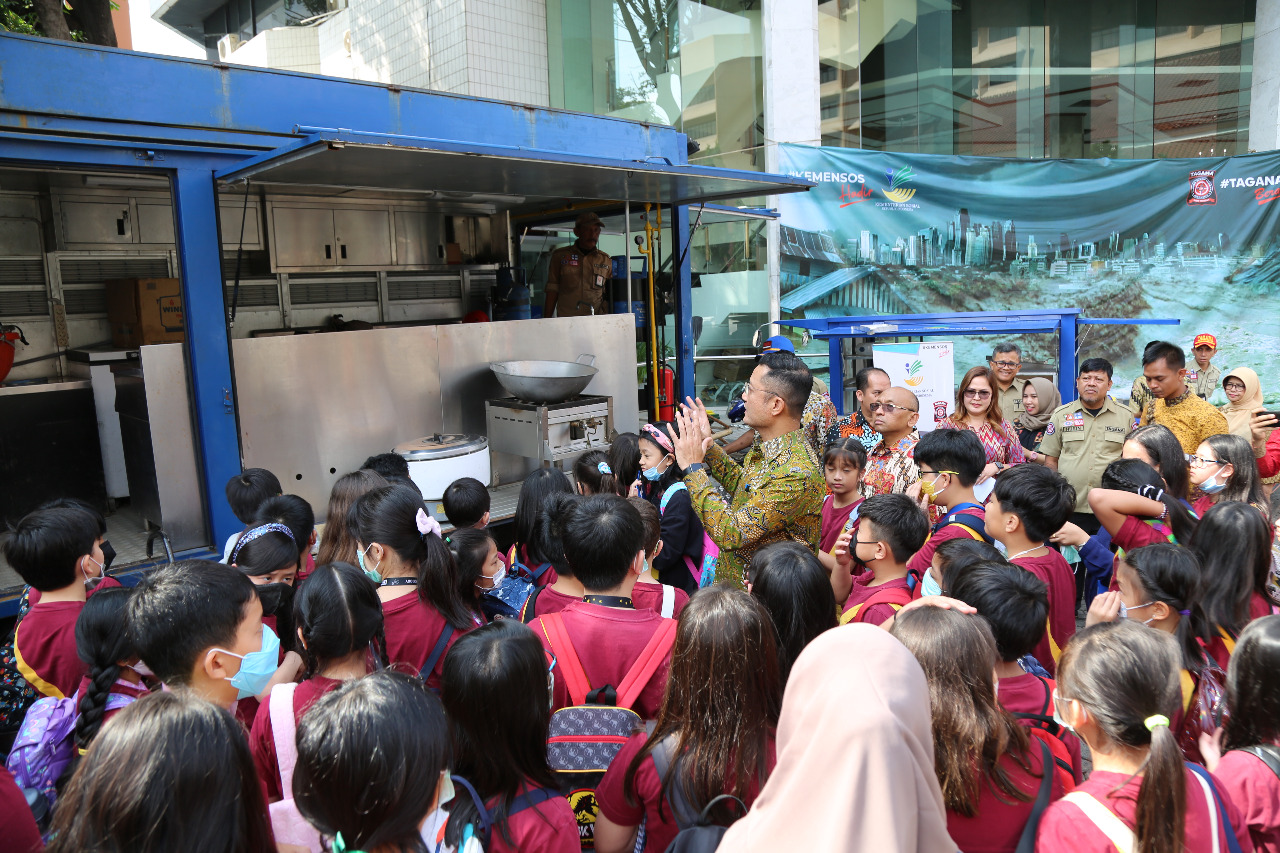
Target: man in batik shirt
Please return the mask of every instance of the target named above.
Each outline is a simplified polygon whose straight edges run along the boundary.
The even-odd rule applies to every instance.
[[[850,437],[856,438],[864,447],[869,452],[880,443],[881,437],[872,424],[873,416],[871,405],[878,401],[891,384],[889,376],[884,370],[876,367],[868,367],[859,371],[856,377],[856,392],[858,407],[851,416],[840,419],[826,434],[824,445],[829,445]]]
[[[801,425],[801,415],[812,388],[812,374],[792,352],[769,352],[762,356],[742,394],[746,407],[744,422],[755,430],[755,439],[741,466],[710,440],[711,430],[702,402],[690,400],[677,415],[678,436],[674,436],[676,463],[685,471],[684,482],[704,530],[720,548],[714,581],[744,588],[746,569],[757,550],[774,542],[797,541],[812,550],[818,547],[822,501],[827,492],[819,460]]]
[[[862,478],[862,493],[864,497],[880,494],[903,494],[919,477],[919,470],[914,460],[914,450],[921,437],[915,427],[919,418],[919,402],[914,393],[905,388],[891,387],[882,394],[880,400],[871,404],[874,428],[882,435],[881,441],[868,453],[867,465]]]

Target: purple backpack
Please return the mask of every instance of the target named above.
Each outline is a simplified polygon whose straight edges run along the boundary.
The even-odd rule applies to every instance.
[[[57,797],[56,784],[76,755],[75,733],[80,697],[78,692],[70,698],[41,697],[28,710],[6,761],[6,767],[12,773],[19,788],[33,790],[43,794],[51,806]],[[106,710],[123,708],[137,698],[113,693],[108,696]]]

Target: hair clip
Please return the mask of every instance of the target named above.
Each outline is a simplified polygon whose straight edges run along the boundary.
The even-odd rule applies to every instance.
[[[363,851],[355,850],[348,848],[344,840],[341,832],[337,832],[334,838],[333,849],[334,853],[363,853]]]
[[[601,475],[612,475],[613,471],[607,462],[601,462],[597,463],[597,469]]]
[[[433,534],[440,538],[441,534],[441,528],[438,521],[431,516],[420,506],[415,515],[415,520],[416,528],[421,537]]]

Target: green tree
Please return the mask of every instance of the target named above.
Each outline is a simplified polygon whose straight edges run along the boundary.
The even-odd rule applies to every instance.
[[[0,0],[0,28],[13,32],[71,41],[78,41],[114,47],[117,43],[111,12],[119,7],[111,0]]]

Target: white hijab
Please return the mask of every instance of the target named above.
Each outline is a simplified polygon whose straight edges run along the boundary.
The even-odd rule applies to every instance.
[[[948,835],[943,800],[934,769],[929,690],[921,667],[907,648],[880,627],[855,623],[827,631],[810,643],[798,658],[788,680],[777,735],[777,765],[749,813],[730,828],[720,848],[742,853],[788,850],[822,850],[876,853],[956,853],[958,848]]]

